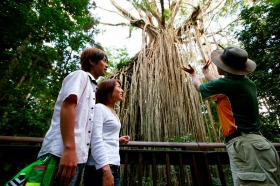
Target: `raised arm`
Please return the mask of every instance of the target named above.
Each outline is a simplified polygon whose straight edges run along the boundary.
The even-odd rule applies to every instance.
[[[202,68],[202,72],[207,80],[209,81],[215,79],[216,79],[213,75],[209,73],[209,66],[211,63],[212,62],[208,60],[204,66]]]
[[[183,66],[181,69],[188,73],[189,73],[192,78],[192,81],[197,91],[201,91],[199,89],[199,87],[201,83],[197,76],[195,71],[192,67],[191,65],[186,66],[188,67]]]

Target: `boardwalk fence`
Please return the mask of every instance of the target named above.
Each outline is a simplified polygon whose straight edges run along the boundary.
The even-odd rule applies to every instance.
[[[229,161],[227,153],[225,149],[225,144],[221,143],[186,143],[164,142],[148,142],[132,141],[125,145],[121,146],[120,154],[121,156],[121,173],[122,185],[127,186],[184,186],[188,185],[193,186],[199,186],[218,185],[227,186],[232,185],[231,173],[229,167]],[[0,136],[0,157],[1,161],[0,170],[0,186],[12,177],[21,169],[31,162],[35,161],[43,138],[28,137]],[[272,143],[276,148],[280,155],[280,143]]]

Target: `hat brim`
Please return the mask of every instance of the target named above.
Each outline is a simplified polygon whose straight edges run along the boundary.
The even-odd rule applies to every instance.
[[[224,50],[216,50],[211,53],[211,61],[217,66],[221,69],[229,73],[237,75],[245,75],[253,72],[256,68],[256,64],[253,60],[249,59],[247,59],[247,62],[245,64],[245,69],[243,70],[236,69],[229,66],[225,64],[221,61],[220,57],[223,51]]]

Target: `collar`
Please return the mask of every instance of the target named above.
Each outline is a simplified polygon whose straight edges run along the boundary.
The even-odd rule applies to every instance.
[[[91,73],[87,72],[88,75],[91,81],[96,85],[97,85],[97,81],[95,79],[92,75]]]

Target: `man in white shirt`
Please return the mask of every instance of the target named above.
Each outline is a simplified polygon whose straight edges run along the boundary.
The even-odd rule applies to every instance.
[[[51,125],[44,139],[41,150],[38,155],[38,159],[50,154],[59,161],[57,163],[57,168],[54,173],[55,177],[53,180],[52,185],[79,185],[81,175],[84,165],[87,161],[90,144],[92,127],[93,113],[95,102],[95,93],[97,85],[96,81],[100,76],[104,76],[108,67],[106,54],[101,50],[97,48],[87,48],[82,53],[80,59],[82,70],[78,70],[71,73],[64,79],[54,109]]]

